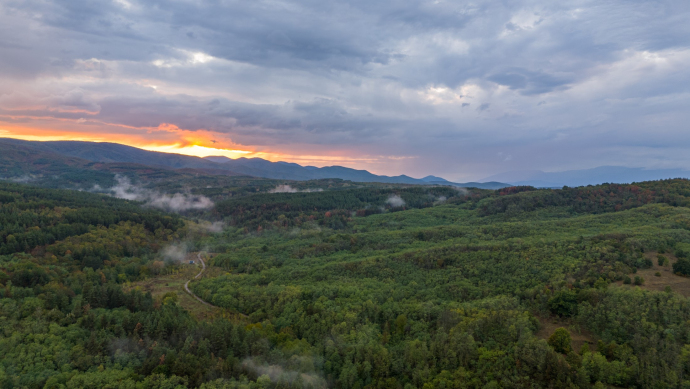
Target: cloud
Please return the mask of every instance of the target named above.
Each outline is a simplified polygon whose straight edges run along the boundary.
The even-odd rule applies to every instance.
[[[385,202],[393,207],[401,207],[405,206],[406,202],[398,195],[391,195]]]
[[[129,200],[142,201],[148,206],[175,212],[181,212],[196,209],[206,209],[211,208],[214,204],[210,199],[204,196],[178,193],[172,194],[162,194],[156,191],[149,190],[132,184],[129,178],[125,176],[116,175],[115,177],[117,184],[106,191],[116,197]]]
[[[31,134],[37,128],[51,128],[117,142],[124,134],[154,137],[153,131],[164,122],[183,130],[212,132],[223,141],[286,154],[342,155],[386,161],[375,168],[379,174],[438,175],[455,180],[470,180],[507,170],[584,168],[605,164],[688,167],[690,158],[682,151],[690,145],[687,131],[690,77],[689,8],[684,0],[667,0],[660,4],[640,1],[554,2],[543,0],[452,2],[362,2],[288,0],[267,8],[263,2],[172,2],[161,8],[157,2],[127,0],[105,2],[28,0],[0,4],[0,123],[12,125],[17,135]],[[511,149],[511,167],[491,156],[508,145]],[[175,144],[175,130],[169,130],[164,141]],[[415,158],[387,161],[389,155]],[[179,198],[164,200],[166,204],[185,202]],[[362,161],[358,168],[372,168]]]
[[[511,69],[504,72],[492,75],[487,78],[488,80],[508,87],[513,90],[517,90],[524,95],[530,95],[548,93],[560,89],[565,89],[570,81],[563,76],[545,73],[540,71],[535,72],[524,69]]]

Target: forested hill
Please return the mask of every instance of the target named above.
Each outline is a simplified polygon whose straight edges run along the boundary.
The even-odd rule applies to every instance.
[[[65,141],[39,142],[5,138],[0,138],[0,143],[31,149],[39,153],[44,153],[82,159],[87,161],[108,163],[115,162],[133,163],[157,167],[177,168],[217,169],[219,165],[201,158],[176,154],[149,151],[115,143],[99,142]]]
[[[402,175],[393,177],[373,174],[367,171],[337,166],[319,168],[313,167],[305,167],[292,163],[267,161],[259,158],[219,159],[208,159],[171,153],[154,152],[114,143],[105,143],[70,141],[36,142],[5,138],[0,138],[0,150],[8,146],[33,150],[33,153],[48,154],[48,159],[56,155],[61,157],[76,158],[93,162],[110,163],[130,163],[158,168],[179,169],[194,169],[214,174],[245,175],[272,179],[302,181],[308,180],[341,179],[356,182],[373,182],[393,184],[442,185],[449,185],[466,187],[499,188],[509,185],[497,182],[456,184],[430,175],[424,179],[417,179]]]
[[[0,139],[0,179],[9,182],[20,182],[42,187],[98,192],[112,195],[123,178],[131,185],[132,191],[152,195],[169,195],[173,197],[176,193],[207,197],[213,201],[240,197],[273,191],[281,187],[291,191],[334,190],[344,188],[379,186],[384,184],[370,183],[354,183],[336,179],[328,179],[305,181],[276,180],[237,175],[227,170],[215,169],[186,168],[176,169],[132,163],[106,162],[94,162],[79,158],[60,155],[49,151],[22,146],[22,144],[6,143]],[[137,193],[130,193],[134,198]]]
[[[341,198],[345,201],[326,210],[335,198],[306,195],[262,196],[263,204],[253,206],[249,197],[225,208],[238,227],[208,241],[220,254],[211,261],[229,273],[193,284],[195,293],[215,304],[246,315],[269,337],[276,336],[272,346],[256,355],[241,353],[228,338],[218,353],[249,359],[256,365],[290,367],[331,387],[454,388],[590,388],[594,387],[669,388],[689,385],[690,323],[690,262],[687,258],[690,251],[690,180],[671,180],[627,185],[609,185],[541,191],[527,186],[494,191],[473,190],[439,201],[426,201],[396,212],[392,207],[351,213],[392,194],[353,193]],[[331,222],[340,209],[349,211],[335,223]],[[398,192],[400,199],[414,199],[413,193]],[[260,229],[243,228],[244,223],[259,223]],[[299,352],[289,347],[298,341],[304,346]],[[310,361],[304,366],[293,362],[296,358]]]
[[[326,223],[332,228],[343,228],[355,216],[362,216],[449,204],[460,205],[473,209],[481,216],[502,215],[506,217],[514,217],[541,209],[554,208],[569,215],[607,213],[634,208],[653,203],[663,203],[675,206],[690,206],[690,181],[683,179],[652,181],[628,185],[614,184],[573,188],[565,187],[561,189],[537,189],[529,186],[504,188],[499,190],[465,189],[459,190],[449,187],[422,187],[418,186],[391,188],[379,187],[347,189],[326,192],[270,193],[228,199],[217,203],[213,211],[216,216],[225,217],[228,223],[245,228],[270,228],[274,225],[281,226],[299,226],[306,222]]]
[[[140,204],[102,195],[76,191],[47,189],[23,185],[0,182],[0,254],[9,254],[31,250],[37,247],[51,244],[69,237],[85,234],[94,228],[102,227],[107,228],[126,224],[139,225],[148,233],[154,235],[158,233],[163,235],[172,233],[185,224],[178,216],[165,214],[152,210],[142,208]]]
[[[690,180],[668,180],[634,184],[540,190],[530,187],[458,190],[447,187],[350,187],[340,182],[335,190],[287,193],[246,193],[221,200],[203,216],[219,223],[212,228],[200,228],[208,222],[159,212],[142,204],[89,193],[0,182],[0,388],[160,388],[247,389],[270,388],[681,388],[690,386]],[[209,268],[197,279],[198,268],[168,254],[183,247],[210,252]],[[205,318],[196,314],[181,285],[190,279],[189,288],[217,313]]]

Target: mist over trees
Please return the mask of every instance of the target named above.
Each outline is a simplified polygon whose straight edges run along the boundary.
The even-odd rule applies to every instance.
[[[319,192],[262,193],[218,200],[212,209],[190,218],[104,195],[6,183],[0,184],[0,380],[2,387],[272,388],[287,387],[386,388],[589,387],[682,387],[689,384],[690,327],[689,272],[690,235],[689,180],[672,180],[634,184],[539,190],[529,187],[461,191],[445,187],[336,188]],[[208,251],[211,275],[192,281],[189,288],[204,300],[218,307],[209,318],[182,307],[182,288],[153,294],[136,286],[182,272],[186,252]],[[184,245],[181,255],[165,254]]]

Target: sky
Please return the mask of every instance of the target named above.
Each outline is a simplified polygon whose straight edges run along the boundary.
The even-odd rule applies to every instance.
[[[389,175],[406,174],[417,178],[431,174],[457,181],[469,181],[512,170],[560,171],[608,165],[654,168],[690,168],[690,2],[686,0],[605,0],[363,1],[101,0],[0,0],[0,136],[44,141],[64,139],[117,142],[147,149],[202,156],[257,157],[320,166],[341,165]]]

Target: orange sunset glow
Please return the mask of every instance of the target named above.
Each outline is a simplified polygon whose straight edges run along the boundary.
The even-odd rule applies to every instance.
[[[271,0],[0,0],[0,388],[275,389],[625,388],[690,389],[690,66],[690,0],[415,0],[411,1]]]
[[[51,128],[31,127],[20,125],[0,125],[0,137],[5,137],[33,141],[78,141],[118,143],[151,151],[180,154],[199,157],[216,156],[223,156],[234,159],[239,158],[262,158],[273,162],[281,161],[318,166],[346,165],[376,171],[370,167],[386,159],[391,160],[396,158],[374,157],[358,157],[339,155],[344,153],[335,151],[331,154],[321,155],[300,154],[298,155],[249,146],[239,145],[223,140],[226,135],[207,131],[190,131],[181,129],[176,126],[164,123],[155,128],[139,129],[128,128],[124,126],[104,126],[112,132],[104,132],[101,126],[94,127],[91,123],[92,131],[76,130],[60,126],[53,122]]]

